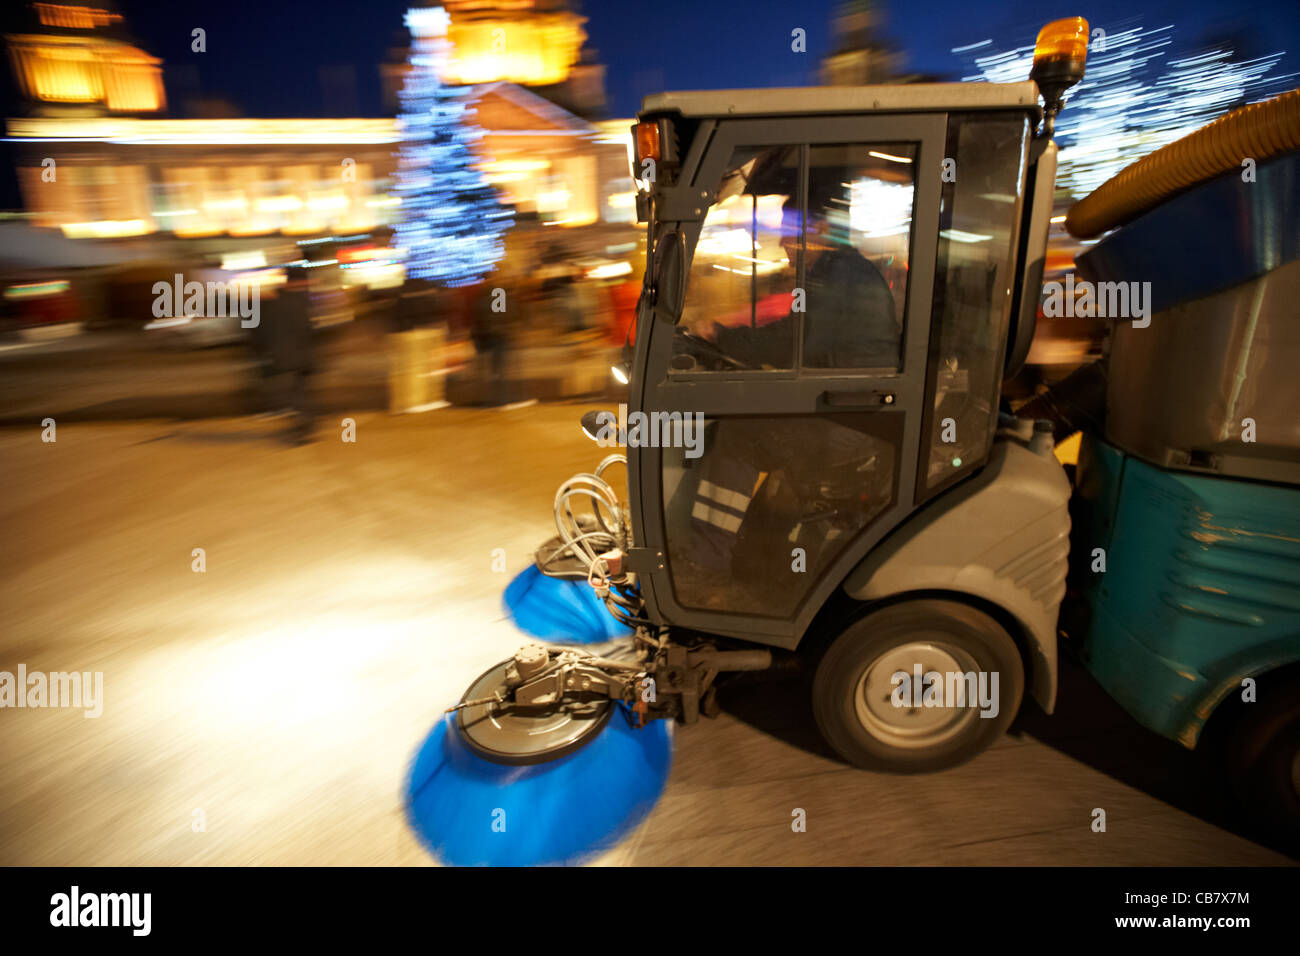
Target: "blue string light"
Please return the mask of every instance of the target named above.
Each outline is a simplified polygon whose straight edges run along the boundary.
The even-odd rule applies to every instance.
[[[1056,186],[1079,199],[1143,156],[1192,132],[1235,107],[1265,100],[1287,90],[1298,74],[1274,72],[1285,51],[1245,60],[1223,45],[1175,55],[1173,24],[1149,29],[1137,24],[1109,30],[1094,30],[1084,80],[1070,92],[1067,106],[1057,123],[1055,137],[1061,148]],[[952,50],[979,72],[962,78],[966,81],[1014,82],[1028,78],[1032,64],[1033,44],[1000,52],[987,41]]]
[[[398,119],[400,140],[394,190],[401,202],[401,215],[395,229],[395,244],[405,251],[407,275],[453,288],[480,282],[504,256],[504,235],[513,223],[513,211],[501,204],[497,193],[476,166],[474,147],[483,134],[470,105],[471,90],[444,84],[440,78],[451,51],[446,35],[449,19],[444,10],[435,7],[408,10],[404,21],[412,33],[411,65],[399,94],[400,108]]]

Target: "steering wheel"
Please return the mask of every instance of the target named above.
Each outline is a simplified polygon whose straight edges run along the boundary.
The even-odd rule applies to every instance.
[[[711,360],[713,364],[708,370],[736,369],[741,370],[751,369],[749,365],[729,355],[709,340],[678,327],[676,333],[673,361],[681,355],[691,359],[693,367],[689,369],[677,369],[681,371],[692,371],[699,367],[699,358],[706,358]],[[690,347],[688,351],[683,351],[676,348],[677,341]],[[704,353],[703,357],[692,353]]]

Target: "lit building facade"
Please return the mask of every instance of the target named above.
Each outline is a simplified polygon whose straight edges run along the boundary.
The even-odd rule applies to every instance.
[[[904,56],[884,41],[881,34],[884,18],[883,0],[840,0],[832,16],[833,51],[822,60],[821,81],[824,85],[845,86],[867,85],[906,81],[911,78],[902,76]]]
[[[166,106],[159,60],[123,39],[121,14],[97,7],[40,2],[30,4],[30,30],[11,33],[4,38],[19,93],[34,111],[52,113],[62,108],[101,107],[110,113],[153,112]]]
[[[6,135],[19,144],[16,167],[24,204],[35,225],[58,228],[71,237],[165,237],[180,240],[228,240],[232,248],[254,238],[366,233],[396,221],[398,200],[390,194],[399,136],[395,119],[171,119],[161,116],[166,104],[159,61],[123,39],[121,16],[105,5],[31,4],[32,30],[5,35],[7,51],[28,114],[6,120]],[[486,130],[481,145],[484,173],[520,211],[562,228],[629,222],[634,218],[627,148],[629,121],[601,124],[559,105],[557,99],[580,103],[594,117],[604,105],[601,72],[583,64],[581,19],[560,3],[516,0],[493,4],[453,0],[451,38],[460,44],[454,68],[457,79],[476,82],[476,122]],[[381,68],[385,79],[401,76],[391,64]]]
[[[586,47],[585,18],[579,15],[568,0],[442,0],[451,17],[449,36],[454,51],[445,78],[448,83],[463,85],[503,82],[521,85],[570,112],[589,120],[601,118],[605,108],[604,67],[594,61],[594,52]]]

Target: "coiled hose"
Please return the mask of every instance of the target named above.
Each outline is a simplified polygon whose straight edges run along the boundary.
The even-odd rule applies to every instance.
[[[614,464],[627,465],[626,455],[616,453],[608,456],[600,462],[594,472],[577,474],[562,483],[557,491],[554,504],[554,513],[560,544],[553,551],[539,559],[538,566],[545,574],[564,559],[575,558],[587,569],[587,583],[597,590],[616,619],[631,627],[648,622],[641,617],[642,602],[626,573],[612,574],[602,555],[615,550],[627,551],[630,546],[630,530],[627,510],[621,505],[616,492],[602,474]],[[589,502],[590,514],[574,510],[574,504],[582,499]]]

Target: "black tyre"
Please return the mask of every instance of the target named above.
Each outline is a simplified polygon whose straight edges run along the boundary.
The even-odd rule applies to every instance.
[[[1231,780],[1239,798],[1254,822],[1292,848],[1300,848],[1300,677],[1274,681],[1266,674],[1257,681],[1257,702],[1242,705],[1242,713],[1228,741],[1227,761]]]
[[[812,707],[823,737],[847,762],[868,769],[908,773],[938,771],[970,760],[998,739],[1012,722],[1021,704],[1025,675],[1019,651],[1007,631],[987,614],[955,600],[923,599],[892,604],[853,621],[826,647],[813,676]],[[974,673],[976,699],[962,701],[955,691],[972,687],[971,683],[947,678],[948,673]],[[923,688],[934,685],[925,675],[932,672],[944,676],[941,693],[926,700]],[[988,706],[982,708],[978,696],[981,689]],[[919,663],[923,680],[913,679]],[[905,682],[895,677],[900,671],[910,678]]]

